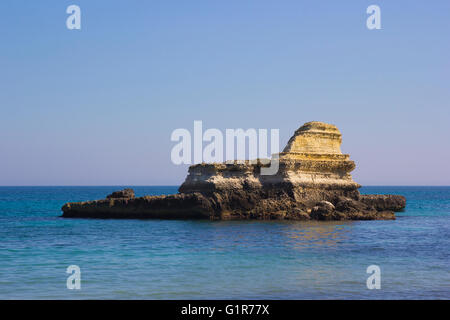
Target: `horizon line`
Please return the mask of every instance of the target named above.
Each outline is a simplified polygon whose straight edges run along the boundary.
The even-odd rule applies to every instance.
[[[0,185],[0,187],[178,187],[182,184],[176,185],[158,185],[160,184],[154,185],[132,185],[122,184],[120,185]],[[362,187],[450,187],[450,185],[388,185],[369,184],[365,185],[360,186]]]

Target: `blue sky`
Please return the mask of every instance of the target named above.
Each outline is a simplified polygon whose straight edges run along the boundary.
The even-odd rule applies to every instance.
[[[177,128],[193,129],[193,120],[202,120],[205,128],[279,128],[282,147],[299,126],[308,121],[323,121],[336,124],[343,134],[342,152],[349,153],[358,166],[352,174],[357,182],[367,185],[450,185],[450,111],[450,1],[444,1],[233,1],[35,1],[5,0],[0,3],[0,185],[178,185],[184,180],[188,166],[175,166],[170,159],[170,152],[175,143],[170,140],[171,132]],[[80,5],[82,15],[82,30],[66,29],[66,7],[72,4]],[[366,8],[373,3],[381,7],[381,30],[368,30]]]

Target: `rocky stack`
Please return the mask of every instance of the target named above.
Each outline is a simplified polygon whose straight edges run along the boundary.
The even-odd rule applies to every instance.
[[[149,196],[134,198],[134,193],[130,189],[109,195],[109,199],[77,203],[68,203],[62,207],[64,217],[131,218],[153,218],[176,219],[203,218],[212,219],[236,219],[357,220],[395,219],[394,211],[403,210],[406,202],[404,197],[391,195],[360,195],[358,189],[360,185],[353,181],[350,173],[355,167],[355,163],[349,159],[349,155],[343,154],[340,149],[342,137],[338,129],[333,125],[320,122],[308,122],[298,129],[282,152],[273,156],[271,160],[236,161],[229,163],[196,164],[190,167],[188,176],[179,189],[179,193],[168,196]],[[133,195],[121,197],[122,194]]]

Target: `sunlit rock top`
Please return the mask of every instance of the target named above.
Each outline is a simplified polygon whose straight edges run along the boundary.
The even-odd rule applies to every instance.
[[[325,154],[342,154],[340,148],[342,141],[342,137],[340,132],[335,125],[314,121],[313,122],[309,122],[300,127],[291,138],[283,151],[285,153],[302,153]]]

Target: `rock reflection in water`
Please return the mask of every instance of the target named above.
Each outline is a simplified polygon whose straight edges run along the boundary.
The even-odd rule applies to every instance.
[[[350,237],[348,235],[351,230],[353,222],[350,221],[346,222],[322,222],[312,221],[310,222],[293,223],[289,225],[289,228],[284,231],[285,235],[289,240],[291,246],[296,249],[305,249],[325,247],[329,248],[338,246],[340,242]]]

